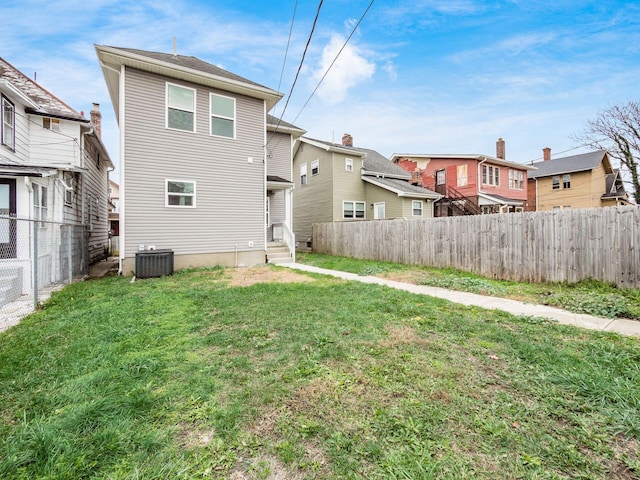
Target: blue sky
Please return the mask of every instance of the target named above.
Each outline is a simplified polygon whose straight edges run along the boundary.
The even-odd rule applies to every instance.
[[[283,119],[307,130],[310,137],[339,142],[345,131],[354,136],[354,145],[374,149],[389,157],[392,153],[478,153],[494,155],[497,137],[505,138],[507,159],[521,163],[542,159],[542,147],[551,146],[554,157],[584,152],[570,136],[580,131],[588,120],[610,105],[640,98],[640,4],[636,1],[557,1],[377,0],[314,97],[301,109],[353,27],[368,5],[370,0],[325,0],[300,76]],[[175,35],[179,54],[195,56],[271,88],[278,89],[295,0],[265,1],[108,0],[43,2],[39,0],[4,0],[0,5],[0,56],[31,77],[36,72],[39,83],[77,110],[89,112],[92,102],[100,102],[103,115],[103,139],[114,160],[118,162],[118,132],[115,118],[93,45],[100,44],[171,53]],[[280,91],[288,95],[319,4],[300,0]],[[281,114],[286,98],[271,113]]]

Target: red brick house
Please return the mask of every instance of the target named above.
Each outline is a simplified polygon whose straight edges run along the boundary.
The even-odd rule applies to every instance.
[[[517,212],[524,211],[527,201],[527,170],[536,170],[534,167],[505,160],[505,142],[501,137],[496,144],[496,157],[479,154],[394,154],[390,159],[399,166],[412,174],[412,183],[437,192],[444,196],[435,206],[435,216],[449,216]]]

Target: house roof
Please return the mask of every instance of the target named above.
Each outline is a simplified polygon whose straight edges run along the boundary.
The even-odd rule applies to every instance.
[[[443,197],[442,195],[425,188],[410,184],[405,180],[400,179],[367,175],[362,175],[362,180],[393,192],[402,197],[427,198],[437,200]]]
[[[340,144],[305,137],[301,137],[301,141],[311,144],[328,151],[356,156],[363,157],[363,166],[365,175],[374,175],[410,180],[412,175],[379,153],[374,150],[362,148],[351,147]]]
[[[21,100],[26,106],[26,111],[30,113],[78,121],[85,123],[91,122],[78,112],[44,88],[21,72],[2,58],[0,58],[0,85]]]
[[[192,56],[175,55],[135,49],[98,45],[94,45],[100,62],[116,115],[119,115],[119,83],[120,67],[125,66],[148,72],[219,89],[264,100],[269,110],[282,98],[283,94]]]
[[[391,156],[391,161],[395,163],[398,160],[402,158],[414,158],[456,160],[460,159],[467,160],[486,161],[496,165],[503,166],[525,170],[535,170],[534,166],[522,164],[493,157],[481,154],[406,154],[402,153],[400,154],[396,153]]]
[[[513,199],[499,195],[493,194],[487,194],[479,191],[478,196],[486,199],[493,203],[505,205],[511,205],[520,206],[524,204],[524,200]]]
[[[267,130],[273,132],[286,133],[290,133],[296,138],[306,133],[306,131],[296,126],[278,118],[270,114],[267,114]]]
[[[606,151],[594,151],[588,153],[576,155],[543,161],[532,163],[538,170],[528,172],[528,178],[531,179],[578,172],[587,171],[597,167],[608,155]]]
[[[626,198],[627,194],[623,184],[619,169],[614,169],[613,173],[606,175],[606,185],[605,194],[603,194],[601,198],[605,199],[609,199]]]
[[[0,164],[0,174],[7,176],[20,176],[43,177],[48,177],[56,174],[58,170],[53,167],[27,166],[23,165],[5,164]]]

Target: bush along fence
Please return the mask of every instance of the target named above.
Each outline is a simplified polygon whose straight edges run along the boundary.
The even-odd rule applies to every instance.
[[[0,307],[27,295],[32,297],[34,306],[38,306],[38,296],[42,289],[58,284],[69,283],[76,277],[81,277],[88,273],[89,259],[87,226],[82,225],[32,220],[3,216],[0,219]]]
[[[313,224],[313,251],[317,253],[437,267],[450,267],[498,279],[537,282],[566,282],[573,283],[590,278],[615,284],[621,287],[640,288],[640,207],[628,206],[591,209],[566,209],[553,211],[435,218],[416,220],[404,219],[342,222]]]

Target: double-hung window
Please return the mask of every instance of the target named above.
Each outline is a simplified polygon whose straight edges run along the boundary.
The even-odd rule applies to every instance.
[[[560,188],[560,179],[559,175],[554,175],[552,178],[552,189],[555,190]]]
[[[509,188],[512,189],[522,190],[524,187],[524,172],[520,170],[509,169]]]
[[[315,160],[311,162],[311,172],[312,176],[315,175],[317,175],[319,172],[319,160]]]
[[[305,163],[300,165],[300,182],[301,186],[307,184],[307,164]]]
[[[235,138],[235,129],[236,107],[235,98],[223,96],[211,93],[210,96],[210,108],[211,122],[210,131],[211,135],[231,138]]]
[[[38,222],[40,227],[44,227],[47,225],[44,223],[47,219],[48,213],[48,191],[47,187],[37,184],[33,184],[33,197],[34,219]]]
[[[417,200],[413,200],[412,203],[412,212],[413,216],[423,216],[423,203],[421,200],[415,201]]]
[[[499,171],[499,167],[483,164],[482,167],[482,183],[488,185],[499,186],[500,184]]]
[[[196,90],[178,85],[167,83],[166,99],[167,105],[167,111],[166,124],[167,128],[181,130],[191,132],[195,132],[195,106]]]
[[[563,189],[569,189],[571,186],[571,175],[569,174],[564,174],[563,177]]]
[[[349,158],[345,158],[345,170],[348,172],[352,172],[353,170],[353,159]]]
[[[189,207],[191,208],[196,207],[196,184],[194,181],[166,180],[166,207]]]
[[[1,143],[11,149],[15,151],[15,107],[4,95],[2,98],[2,106]]]
[[[365,219],[365,202],[351,201],[343,201],[343,218],[347,219],[352,218]]]

